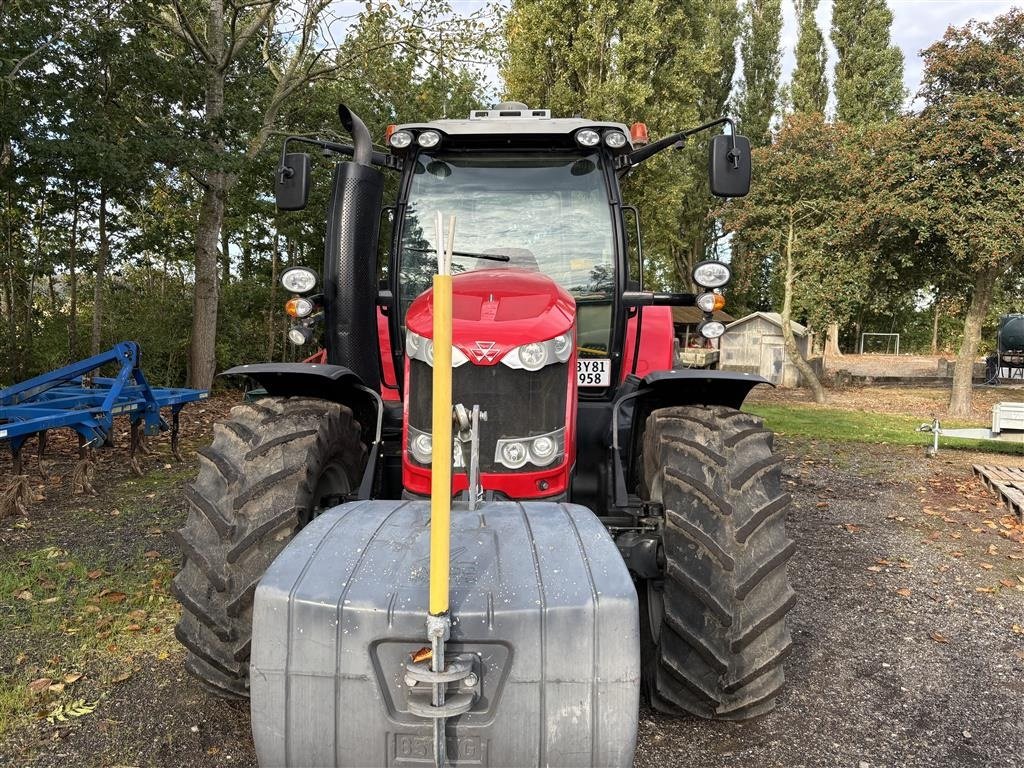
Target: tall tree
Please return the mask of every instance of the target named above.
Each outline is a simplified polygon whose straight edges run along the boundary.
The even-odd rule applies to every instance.
[[[934,281],[945,288],[958,284],[967,303],[962,340],[955,366],[949,412],[953,416],[968,416],[971,411],[973,366],[977,357],[982,327],[999,284],[1011,279],[1024,264],[1024,219],[1019,212],[1024,209],[1024,163],[1024,11],[1015,10],[988,23],[973,22],[961,28],[950,28],[943,39],[924,50],[924,73],[920,95],[926,104],[918,117],[909,119],[902,136],[886,155],[887,165],[877,176],[888,180],[892,197],[900,203],[897,215],[906,217],[934,246],[922,256],[943,253],[944,274]]]
[[[737,94],[738,114],[742,131],[756,147],[770,142],[770,127],[779,103],[779,84],[781,55],[780,40],[782,25],[781,0],[746,0],[743,7],[743,29],[741,41],[742,75]]]
[[[797,112],[816,113],[824,113],[827,104],[829,93],[826,71],[827,55],[823,35],[815,17],[819,0],[794,0],[799,29],[798,40],[795,53],[796,61],[790,91],[793,110]]]
[[[855,125],[862,125],[891,119],[900,113],[905,95],[903,80],[903,56],[901,50],[891,43],[890,35],[893,18],[885,0],[835,0],[833,7],[831,37],[838,56],[834,78],[834,86],[837,102],[837,119]]]

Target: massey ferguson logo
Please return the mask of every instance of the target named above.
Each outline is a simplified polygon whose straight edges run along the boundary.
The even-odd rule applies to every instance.
[[[493,362],[499,352],[496,346],[496,342],[492,341],[476,341],[474,347],[470,350],[478,362]]]

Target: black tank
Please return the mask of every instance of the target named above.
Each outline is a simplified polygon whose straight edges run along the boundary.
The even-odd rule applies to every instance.
[[[997,335],[997,343],[1000,353],[1024,350],[1024,314],[1009,314],[1000,318]]]

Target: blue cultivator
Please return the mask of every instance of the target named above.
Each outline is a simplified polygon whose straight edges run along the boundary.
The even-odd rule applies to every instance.
[[[80,465],[75,474],[83,476],[83,485],[88,491],[88,479],[80,469],[91,463],[89,453],[93,447],[111,443],[114,416],[129,416],[131,423],[130,461],[134,472],[141,474],[135,455],[138,450],[145,450],[141,435],[149,436],[170,429],[172,454],[180,460],[178,449],[179,414],[185,404],[208,397],[208,391],[191,389],[151,387],[140,367],[140,351],[137,342],[123,341],[103,353],[0,390],[0,442],[9,442],[13,456],[15,477],[23,474],[22,447],[31,435],[38,435],[39,457],[45,452],[47,430],[61,428],[72,428],[79,436]],[[92,375],[100,367],[112,363],[120,366],[117,374],[110,378]],[[171,425],[160,416],[163,408],[170,408]]]

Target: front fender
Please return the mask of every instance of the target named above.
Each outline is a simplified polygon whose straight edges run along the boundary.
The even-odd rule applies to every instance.
[[[739,372],[703,369],[674,369],[653,372],[644,377],[639,384],[639,389],[650,389],[648,394],[641,396],[642,401],[655,403],[651,409],[685,405],[721,405],[739,409],[750,391],[759,384],[775,385],[760,375]]]
[[[236,366],[220,374],[222,376],[246,376],[252,378],[272,396],[288,397],[301,396],[316,398],[335,402],[348,403],[353,385],[359,385],[363,383],[357,374],[345,367],[327,364],[301,363],[260,363]]]

